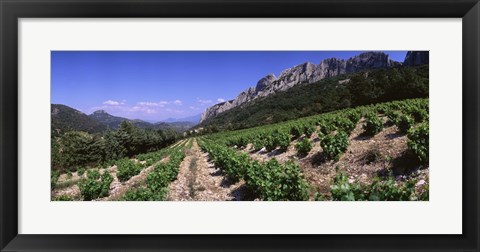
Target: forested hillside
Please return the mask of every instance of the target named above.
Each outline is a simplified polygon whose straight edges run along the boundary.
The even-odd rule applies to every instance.
[[[137,154],[154,151],[165,147],[173,143],[181,137],[178,133],[171,129],[160,129],[156,130],[150,129],[144,129],[136,127],[129,122],[123,121],[117,130],[108,130],[102,134],[90,134],[86,132],[76,131],[70,131],[58,136],[52,136],[51,142],[52,154],[52,169],[60,171],[75,171],[80,168],[88,166],[107,165],[109,162],[126,157],[131,157]]]
[[[106,130],[107,128],[104,124],[97,122],[99,121],[94,120],[82,112],[67,106],[59,104],[51,104],[51,130],[52,136],[57,136],[69,131],[75,130],[82,131],[94,134],[95,133],[100,133]]]
[[[113,116],[103,111],[97,111],[89,116],[77,110],[61,104],[51,104],[51,126],[52,170],[56,171],[71,172],[81,169],[87,166],[107,165],[110,161],[133,156],[142,153],[155,151],[171,144],[182,137],[182,133],[193,126],[191,122],[151,123],[139,120],[132,120],[120,117]]]
[[[133,120],[108,114],[105,110],[98,110],[89,115],[89,117],[111,129],[118,129],[121,123],[125,121],[129,122],[133,125],[137,127],[147,129],[147,128],[154,129],[173,129],[180,133],[190,128],[196,124],[189,122],[184,121],[176,122],[162,122],[152,123],[137,119]]]

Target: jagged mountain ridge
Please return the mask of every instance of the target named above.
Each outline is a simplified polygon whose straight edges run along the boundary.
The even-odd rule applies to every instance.
[[[324,79],[317,82],[293,86],[293,87],[283,92],[278,92],[268,96],[260,98],[233,108],[204,121],[198,127],[207,132],[215,132],[225,130],[232,130],[249,128],[269,124],[276,123],[347,108],[390,101],[429,97],[429,67],[427,63],[422,65],[368,70],[346,74]]]
[[[201,118],[201,122],[233,108],[261,97],[265,97],[280,91],[284,91],[294,86],[299,84],[316,82],[325,78],[329,78],[343,74],[356,72],[371,69],[387,68],[392,67],[401,66],[402,63],[391,60],[388,55],[382,52],[366,52],[345,60],[336,58],[330,58],[323,60],[318,64],[307,62],[285,70],[277,77],[273,74],[269,74],[258,81],[256,86],[248,89],[240,93],[235,99],[214,105],[206,109]]]

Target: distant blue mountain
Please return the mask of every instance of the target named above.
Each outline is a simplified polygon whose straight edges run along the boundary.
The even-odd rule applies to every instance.
[[[181,118],[168,118],[164,120],[161,121],[169,123],[174,122],[190,122],[196,124],[198,124],[199,123],[201,118],[201,114],[197,114],[189,117]]]

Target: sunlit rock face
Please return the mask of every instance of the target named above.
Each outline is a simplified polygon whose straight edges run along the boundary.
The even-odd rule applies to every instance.
[[[238,95],[235,99],[214,105],[206,109],[201,118],[202,122],[223,112],[258,98],[270,95],[280,91],[284,91],[296,85],[315,82],[325,78],[333,77],[338,75],[371,69],[386,68],[402,65],[401,63],[391,60],[388,55],[382,52],[366,52],[346,60],[334,58],[325,59],[318,64],[307,62],[284,70],[277,78],[274,74],[270,74],[260,79],[257,83],[255,87],[251,87]]]

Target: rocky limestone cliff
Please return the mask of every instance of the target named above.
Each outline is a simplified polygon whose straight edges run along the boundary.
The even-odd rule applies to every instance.
[[[407,54],[403,63],[403,65],[408,66],[414,66],[418,65],[429,64],[429,51],[408,51]]]
[[[279,91],[284,91],[296,85],[304,83],[312,83],[325,78],[333,77],[338,75],[371,69],[392,67],[401,65],[402,64],[391,60],[388,55],[382,52],[366,52],[346,60],[334,58],[325,59],[318,64],[307,62],[285,70],[277,77],[273,74],[269,74],[258,81],[256,87],[251,87],[238,95],[235,99],[214,105],[206,109],[201,118],[202,122],[221,113],[230,109],[261,97],[264,97]]]

